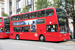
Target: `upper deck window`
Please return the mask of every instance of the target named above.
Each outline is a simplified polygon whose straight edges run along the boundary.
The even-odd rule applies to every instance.
[[[54,13],[53,9],[50,9],[46,10],[46,16],[52,16]]]
[[[0,18],[0,22],[2,22],[2,18]]]
[[[15,17],[14,15],[11,19],[11,21],[15,21]]]
[[[6,18],[5,20],[4,18],[4,22],[10,22],[10,18]]]
[[[20,15],[18,15],[17,17],[16,15],[16,20],[20,20]]]
[[[31,14],[31,18],[36,18],[36,12],[32,13]]]
[[[66,14],[64,10],[57,8],[56,7],[57,17],[66,17]]]
[[[24,17],[24,19],[29,19],[29,14],[25,14]]]
[[[45,10],[41,11],[38,12],[38,17],[45,17]]]

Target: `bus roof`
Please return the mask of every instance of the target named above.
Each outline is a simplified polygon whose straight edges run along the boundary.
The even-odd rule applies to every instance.
[[[10,17],[14,16],[21,15],[29,13],[35,12],[48,9],[53,8],[51,9],[57,8],[59,7],[50,7],[48,8],[42,9],[34,11],[24,13],[20,14],[13,15]],[[66,11],[64,9],[60,8],[58,8],[63,10]]]

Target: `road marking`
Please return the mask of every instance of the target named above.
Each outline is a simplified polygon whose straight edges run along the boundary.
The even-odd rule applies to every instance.
[[[55,50],[52,48],[42,47],[38,47],[40,48],[48,50]]]
[[[19,43],[11,42],[14,44],[23,45],[28,46],[28,44]]]

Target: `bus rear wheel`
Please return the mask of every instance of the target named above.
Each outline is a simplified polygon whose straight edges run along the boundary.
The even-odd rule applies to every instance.
[[[19,40],[20,39],[19,35],[16,35],[16,40]]]
[[[45,37],[42,35],[39,37],[39,41],[43,41],[44,42],[45,41]]]

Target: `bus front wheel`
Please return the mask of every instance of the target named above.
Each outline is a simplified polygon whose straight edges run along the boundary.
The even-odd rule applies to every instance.
[[[39,41],[45,41],[45,38],[42,34],[39,38]]]
[[[19,35],[16,35],[16,40],[19,40],[20,39]]]

